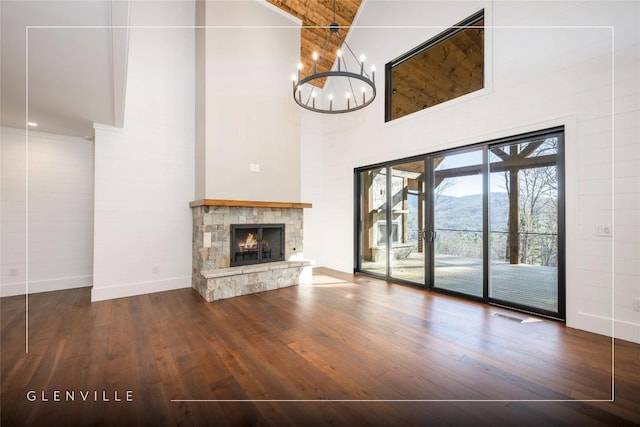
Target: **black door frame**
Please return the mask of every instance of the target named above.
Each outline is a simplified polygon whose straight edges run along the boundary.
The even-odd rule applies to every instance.
[[[566,259],[565,255],[566,245],[565,214],[565,167],[564,126],[551,128],[483,142],[479,143],[357,168],[354,169],[354,273],[367,275],[438,292],[462,297],[468,299],[528,312],[563,321],[566,319]],[[503,301],[489,297],[490,268],[490,218],[489,214],[490,178],[489,149],[493,146],[520,142],[543,136],[553,136],[558,138],[557,162],[558,198],[558,275],[557,283],[558,301],[558,313],[551,312],[511,302]],[[483,200],[482,204],[483,244],[483,294],[481,298],[457,292],[434,288],[434,267],[433,234],[434,228],[433,183],[433,158],[476,149],[482,149]],[[369,170],[385,168],[386,172],[386,183],[387,201],[391,194],[391,168],[398,164],[422,161],[424,170],[425,202],[425,209],[423,229],[427,230],[424,246],[425,283],[419,284],[391,276],[390,245],[387,245],[386,262],[386,276],[382,276],[362,270],[360,262],[362,250],[362,205],[363,199],[360,174]],[[386,202],[386,222],[387,242],[392,242],[391,203]]]

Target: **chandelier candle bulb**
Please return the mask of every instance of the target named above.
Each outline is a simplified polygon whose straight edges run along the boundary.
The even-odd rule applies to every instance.
[[[341,59],[342,53],[340,49],[338,49],[337,54],[337,67],[338,71],[341,71]]]
[[[313,60],[313,73],[316,74],[317,72],[317,65],[318,53],[316,52],[314,52],[312,56]]]

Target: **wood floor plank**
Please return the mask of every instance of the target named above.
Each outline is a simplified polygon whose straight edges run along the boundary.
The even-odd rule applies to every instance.
[[[313,285],[286,288],[206,304],[193,289],[185,289],[92,303],[88,287],[29,296],[29,353],[25,355],[25,297],[0,298],[1,387],[0,420],[1,425],[263,425],[267,426],[332,425],[521,425],[640,425],[640,345],[568,328],[561,323],[547,320],[525,324],[492,315],[496,312],[518,317],[522,314],[374,279],[316,268]],[[116,401],[128,392],[132,392],[133,402]],[[615,387],[612,391],[612,357],[615,357]],[[74,399],[64,399],[65,391],[72,392]],[[55,402],[56,391],[64,396]],[[615,390],[615,401],[607,401]]]

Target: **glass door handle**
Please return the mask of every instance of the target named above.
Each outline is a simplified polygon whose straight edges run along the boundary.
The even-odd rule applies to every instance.
[[[427,240],[427,233],[429,233],[429,237],[428,237],[430,242],[433,242],[435,239],[437,235],[437,233],[434,229],[429,232],[425,229],[420,229],[419,232],[420,237],[426,242]]]

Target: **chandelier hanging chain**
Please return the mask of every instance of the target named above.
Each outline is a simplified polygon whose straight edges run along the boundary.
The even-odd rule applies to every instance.
[[[330,31],[329,36],[323,47],[323,51],[325,51],[328,40],[330,40],[332,34],[336,34],[336,39],[341,39],[338,32],[339,26],[336,17],[336,0],[333,0],[333,19],[332,23],[330,27]],[[347,77],[349,83],[350,91],[353,97],[356,107],[358,106],[358,102],[353,87],[351,78]],[[351,54],[358,64],[360,64],[356,56],[346,41],[346,37],[342,37],[343,43]],[[348,67],[347,61],[344,61],[344,67],[346,72],[349,72]],[[336,29],[332,31],[331,28]]]
[[[358,107],[358,103],[357,98],[354,91],[351,78],[347,77],[351,93],[353,97],[356,107]],[[358,64],[360,63],[357,59],[357,58],[347,43],[344,39],[343,43],[347,48]],[[349,71],[347,67],[347,61],[344,61],[344,63],[345,71]]]
[[[344,37],[341,38],[338,31],[330,31],[329,36],[325,40],[323,46],[321,50],[321,54],[327,52],[327,47],[330,43],[331,39],[334,35],[337,40],[341,40],[353,57],[355,61],[359,64],[360,63],[350,47],[347,43]],[[352,79],[349,77],[347,77],[351,93],[356,107],[358,106],[358,102],[353,88]],[[308,95],[306,100],[305,105],[307,105],[311,99],[314,92],[313,89]],[[342,63],[346,72],[349,72],[348,67],[347,60]],[[335,1],[334,3],[334,19],[333,23],[336,23],[335,16]],[[368,77],[368,75],[364,74]]]
[[[334,33],[330,32],[329,35],[324,41],[322,48],[321,47],[320,53],[328,52],[327,51],[327,47],[329,44],[331,40],[331,38],[333,34]],[[307,96],[306,102],[305,105],[308,105],[309,102],[313,96],[314,92],[312,89]],[[334,3],[334,23],[335,21],[335,1]],[[313,72],[315,73],[316,71],[314,68]],[[336,36],[337,38],[337,34],[336,32]],[[294,93],[294,97],[295,99],[295,95]]]
[[[330,27],[330,32],[327,41],[330,40],[332,35],[334,34],[336,35],[336,39],[340,39],[338,31],[339,27],[336,17],[336,0],[334,0],[333,5],[333,19],[332,23]],[[347,77],[349,83],[350,91],[353,97],[355,105],[358,106],[357,98],[356,98],[352,83],[352,78]],[[359,62],[356,56],[353,52],[350,47],[347,43],[345,37],[342,38],[343,43],[347,48],[358,64]],[[346,72],[348,72],[348,66],[347,61],[344,61],[344,67]],[[325,40],[325,44],[323,48],[323,52],[326,48],[327,43]]]

